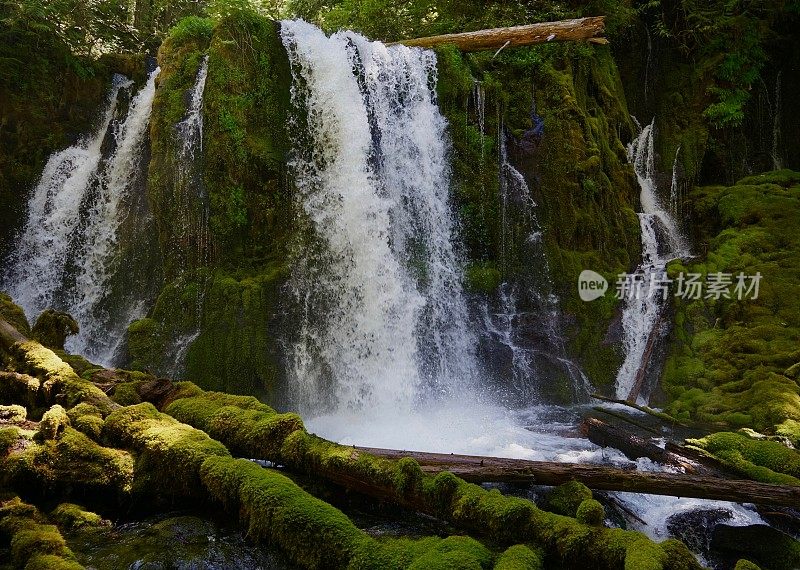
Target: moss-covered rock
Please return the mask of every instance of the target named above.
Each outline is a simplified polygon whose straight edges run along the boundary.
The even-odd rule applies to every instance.
[[[101,446],[82,433],[67,426],[56,440],[48,439],[40,443],[32,442],[20,450],[16,450],[0,461],[0,484],[20,489],[28,489],[38,492],[54,490],[79,489],[96,493],[105,493],[112,497],[124,495],[130,490],[134,472],[133,457],[125,451]]]
[[[82,506],[70,503],[61,503],[50,513],[50,517],[56,524],[60,528],[66,531],[71,531],[88,528],[94,528],[110,526],[110,522],[104,519],[98,514],[85,510]]]
[[[70,421],[66,412],[62,406],[56,404],[44,413],[38,427],[38,440],[42,441],[59,439],[66,428],[70,426]]]
[[[57,527],[47,524],[45,519],[35,506],[24,503],[16,496],[0,500],[0,537],[10,544],[12,562],[15,568],[24,568],[30,570],[79,570],[83,569],[67,546]]]
[[[703,187],[695,189],[690,196],[697,231],[696,242],[708,250],[703,259],[684,265],[676,262],[669,267],[670,275],[676,277],[680,272],[700,274],[702,282],[711,274],[727,274],[731,276],[730,298],[676,299],[675,324],[662,382],[670,401],[667,410],[677,417],[724,423],[732,427],[750,427],[773,434],[781,424],[790,432],[792,423],[800,420],[800,389],[797,382],[784,373],[800,359],[800,240],[794,228],[800,224],[800,186],[794,183],[795,175],[781,172],[745,180],[733,187]],[[744,277],[742,293],[753,283],[748,277],[760,274],[758,297],[754,298],[754,289],[739,299],[735,288],[740,274]]]
[[[79,333],[79,326],[75,319],[67,313],[51,309],[47,309],[40,314],[31,330],[31,337],[39,342],[43,345],[54,350],[64,350],[64,345],[68,336]]]
[[[24,422],[27,418],[27,411],[25,407],[20,405],[4,405],[0,406],[0,422],[14,424]]]
[[[540,570],[544,567],[541,556],[539,553],[524,545],[516,545],[510,547],[498,556],[497,560],[494,566],[495,570]]]
[[[755,439],[739,433],[719,432],[700,439],[691,439],[686,441],[691,445],[707,452],[735,471],[746,477],[761,482],[785,485],[800,485],[800,453],[776,441]]]
[[[22,308],[15,304],[10,296],[3,292],[0,292],[0,316],[25,336],[30,336],[31,332],[30,326]]]
[[[576,515],[577,520],[585,524],[598,526],[603,524],[605,517],[605,511],[603,505],[594,499],[586,499],[581,502],[577,510]]]
[[[574,517],[583,501],[592,500],[592,492],[584,484],[577,481],[571,481],[554,488],[549,494],[547,500],[548,508],[552,511],[564,515]]]
[[[638,220],[633,210],[637,202],[636,185],[621,138],[630,138],[633,131],[619,77],[611,54],[605,49],[584,49],[580,47],[549,45],[501,52],[496,58],[492,53],[462,54],[450,47],[437,50],[439,104],[449,123],[454,149],[455,200],[470,261],[466,280],[472,291],[493,294],[501,282],[520,283],[528,287],[538,279],[552,279],[552,288],[561,300],[560,308],[567,314],[569,350],[597,385],[611,383],[621,362],[621,350],[606,338],[618,301],[611,296],[588,304],[578,299],[576,283],[581,270],[592,269],[612,279],[636,265],[640,249]],[[514,198],[503,214],[498,157],[501,136],[507,139],[509,159],[526,179],[531,195]],[[530,253],[529,237],[540,231],[547,264],[539,268]],[[525,205],[514,200],[535,201],[535,218],[521,214]],[[480,82],[484,107],[477,110],[476,81]]]

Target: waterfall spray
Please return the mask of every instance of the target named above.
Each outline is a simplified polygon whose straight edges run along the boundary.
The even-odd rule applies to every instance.
[[[66,266],[64,261],[69,254],[80,220],[81,204],[92,186],[97,183],[98,170],[102,157],[101,150],[117,108],[119,91],[130,88],[132,82],[120,75],[115,75],[96,132],[73,146],[52,155],[45,166],[43,173],[28,202],[26,222],[20,236],[6,276],[3,280],[13,298],[25,311],[29,319],[35,318],[40,312],[56,303],[56,296],[62,287]]]

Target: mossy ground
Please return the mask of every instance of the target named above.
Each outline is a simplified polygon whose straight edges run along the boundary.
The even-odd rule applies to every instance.
[[[700,187],[691,194],[691,204],[698,227],[697,244],[703,255],[699,261],[669,266],[670,275],[675,276],[680,272],[701,274],[704,281],[709,273],[731,273],[735,284],[737,274],[761,275],[758,299],[749,298],[678,300],[676,304],[675,326],[662,383],[669,398],[668,411],[679,418],[689,418],[770,432],[781,430],[791,436],[800,417],[800,388],[790,368],[800,361],[800,240],[796,229],[800,224],[800,175],[786,171],[745,179],[730,187]]]

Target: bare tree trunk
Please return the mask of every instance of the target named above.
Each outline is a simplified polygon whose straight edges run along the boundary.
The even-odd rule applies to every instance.
[[[462,51],[498,50],[507,47],[515,47],[532,45],[554,41],[588,41],[601,44],[609,43],[602,36],[605,27],[604,16],[596,16],[569,20],[493,29],[404,40],[396,42],[410,47],[430,48],[445,45],[453,45]]]

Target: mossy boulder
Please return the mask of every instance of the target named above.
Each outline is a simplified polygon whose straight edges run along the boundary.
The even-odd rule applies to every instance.
[[[46,520],[34,506],[24,503],[16,496],[0,500],[0,536],[10,543],[11,561],[15,568],[23,568],[31,570],[82,570],[83,566],[78,563],[56,526],[46,524]]]
[[[47,347],[56,350],[64,350],[64,345],[68,336],[78,334],[79,330],[79,325],[72,316],[65,312],[48,309],[40,314],[31,330],[31,337]]]
[[[785,485],[800,485],[800,453],[779,442],[762,439],[754,439],[741,433],[719,432],[700,439],[691,439],[686,442],[714,456],[727,466],[742,475],[757,481]]]
[[[547,504],[549,509],[554,512],[560,514],[575,517],[581,504],[585,501],[592,499],[592,492],[584,484],[577,481],[570,481],[552,489],[547,498]]]
[[[507,549],[499,555],[494,566],[495,570],[540,570],[544,568],[541,555],[536,551],[524,545],[515,545]]]
[[[20,405],[0,405],[0,422],[12,424],[16,424],[24,422],[27,418],[27,409]]]
[[[25,336],[30,336],[31,332],[30,326],[22,308],[15,304],[10,296],[4,292],[0,292],[0,316]]]
[[[70,421],[66,412],[62,406],[56,404],[44,413],[38,427],[38,438],[40,441],[51,440],[55,440],[60,438],[66,428],[70,426]]]
[[[66,531],[73,531],[81,529],[105,527],[110,526],[110,522],[104,519],[98,514],[85,510],[82,506],[70,503],[60,503],[50,514],[50,518],[56,523],[58,527]]]

